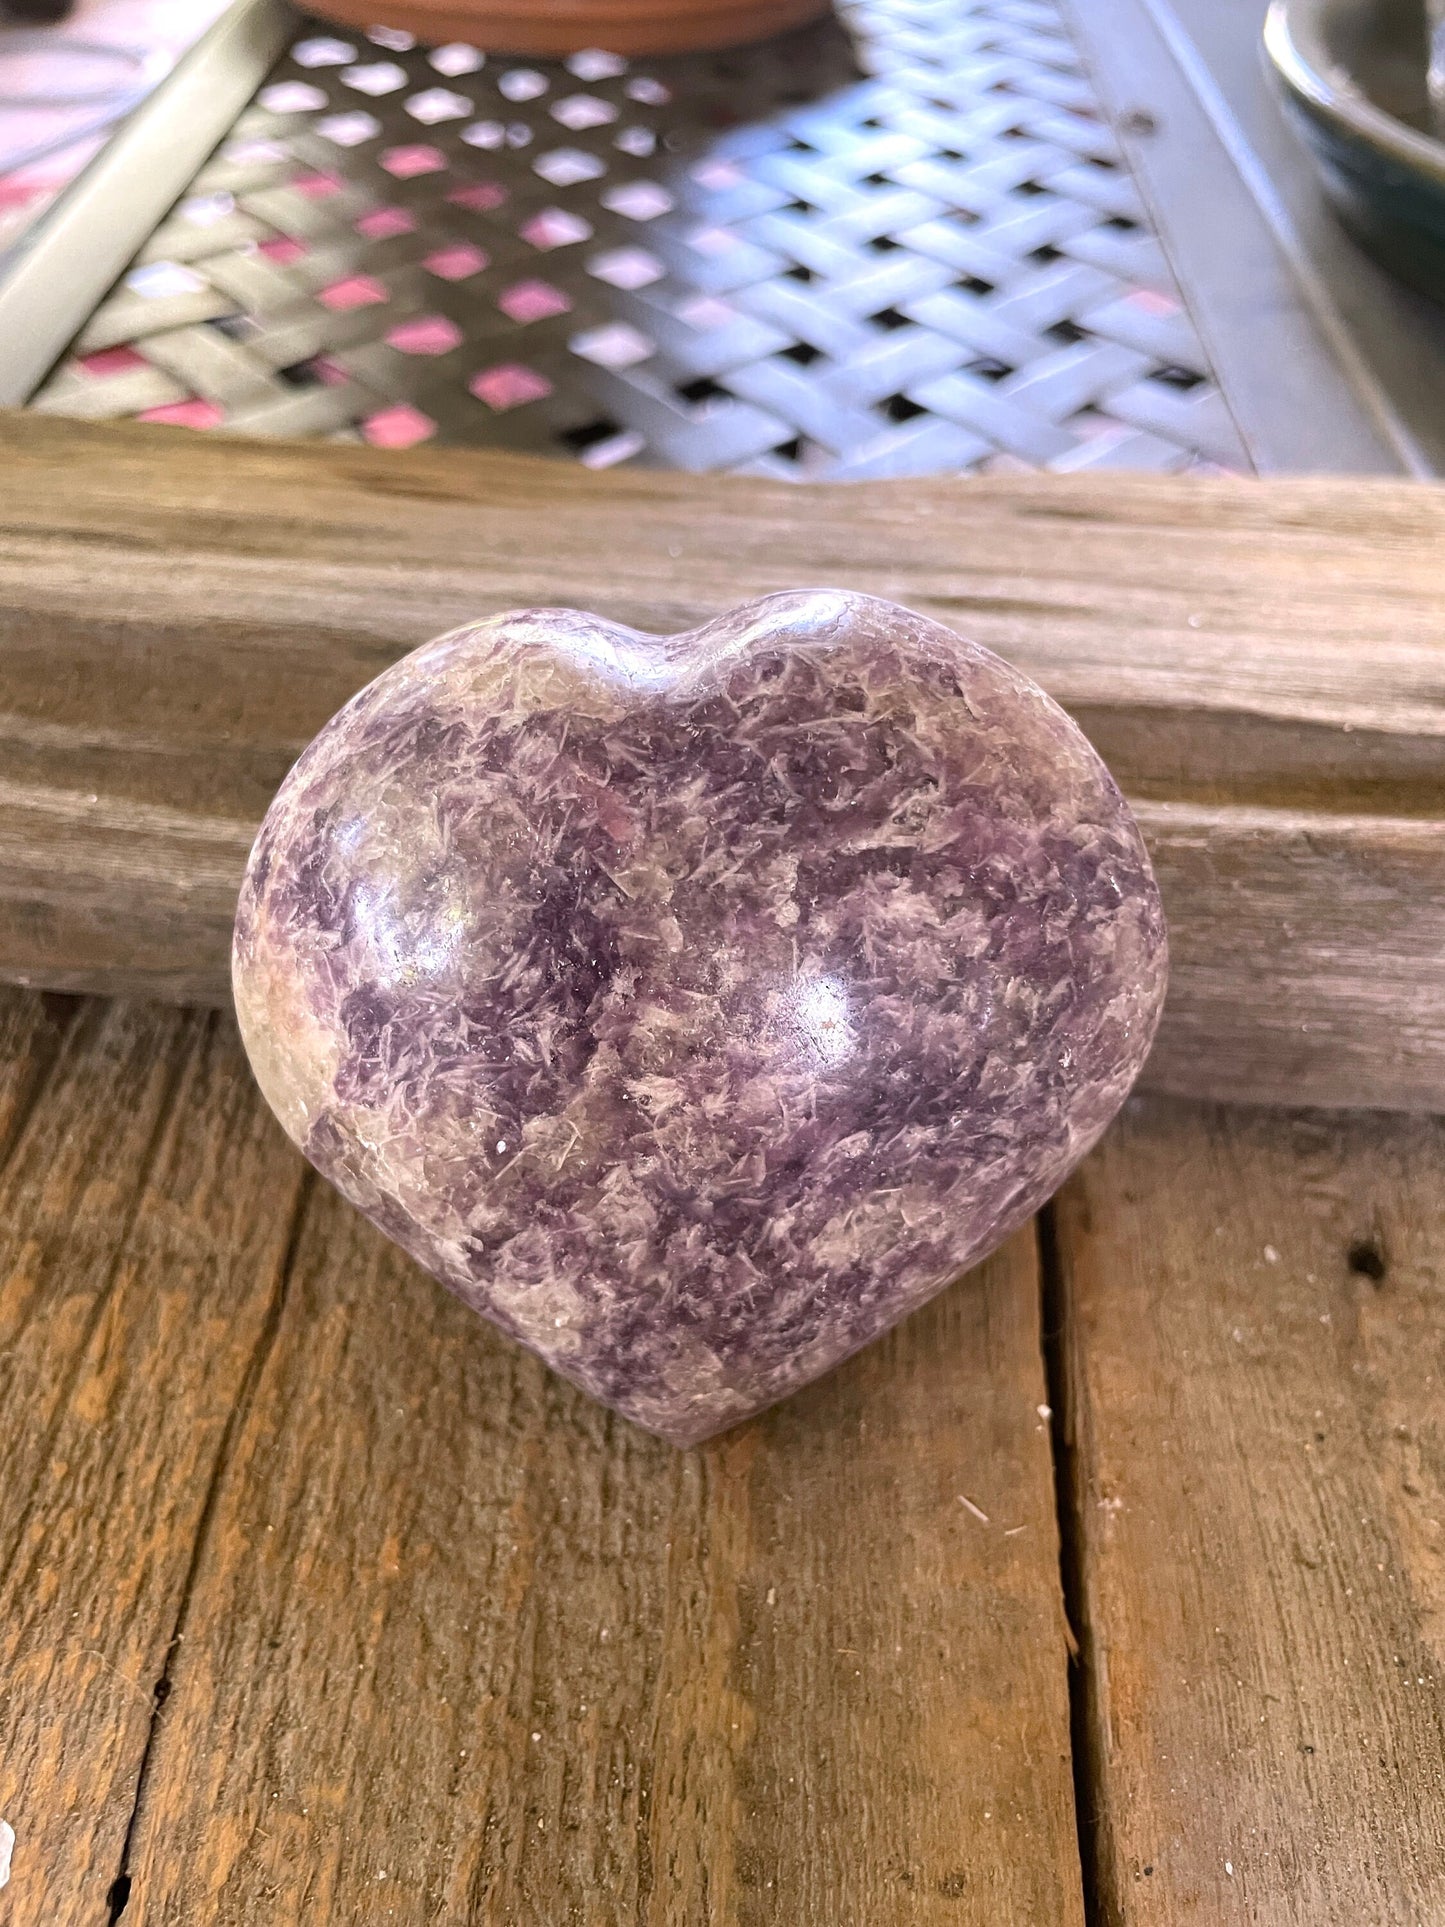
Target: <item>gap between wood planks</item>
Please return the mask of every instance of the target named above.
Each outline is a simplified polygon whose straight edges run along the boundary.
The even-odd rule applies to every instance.
[[[272,1791],[265,1737],[287,1716],[290,1666],[310,1724],[327,1725],[326,1663],[348,1640],[354,1584],[390,1623],[373,1696],[307,1743],[321,1783],[370,1755],[393,1833],[452,1878],[478,1831],[437,1766],[460,1730],[411,1744],[416,1685],[432,1677],[426,1594],[438,1569],[499,1604],[491,1648],[460,1641],[446,1686],[472,1681],[468,1728],[485,1734],[514,1817],[589,1756],[580,1726],[542,1768],[528,1743],[535,1641],[559,1655],[592,1620],[556,1603],[589,1575],[618,1640],[585,1660],[600,1750],[626,1744],[650,1791],[690,1772],[703,1794],[669,1801],[671,1839],[708,1873],[787,1853],[774,1802],[748,1800],[807,1762],[786,1718],[727,1749],[734,1688],[759,1710],[807,1712],[812,1743],[852,1745],[837,1781],[850,1821],[819,1860],[799,1859],[789,1920],[926,1920],[913,1903],[969,1900],[970,1800],[1001,1739],[1027,1797],[1046,1754],[1050,1788],[988,1868],[1005,1879],[1049,1856],[1048,1905],[1019,1886],[986,1919],[1074,1921],[1085,1897],[1091,1927],[1418,1922],[1445,1917],[1445,1481],[1439,1384],[1445,1365],[1445,1125],[1439,1121],[1213,1110],[1138,1098],[1040,1221],[966,1285],[715,1453],[679,1456],[616,1424],[437,1292],[407,1300],[417,1343],[387,1354],[406,1263],[319,1184],[299,1209],[300,1165],[261,1235],[279,1165],[234,1057],[202,1048],[217,1026],[131,1013],[124,1027],[18,999],[0,1079],[0,1164],[24,1176],[11,1238],[26,1236],[25,1186],[49,1186],[56,1298],[55,1401],[76,1383],[72,1349],[104,1361],[109,1384],[59,1454],[90,1453],[89,1472],[55,1464],[50,1410],[6,1400],[36,1472],[24,1574],[62,1565],[67,1517],[77,1584],[97,1570],[85,1499],[126,1548],[145,1540],[146,1506],[121,1514],[100,1474],[162,1382],[173,1401],[186,1359],[158,1340],[130,1348],[92,1316],[97,1293],[152,1304],[169,1265],[219,1314],[190,1350],[228,1354],[197,1414],[144,1449],[143,1489],[185,1484],[160,1608],[111,1675],[69,1679],[91,1731],[64,1747],[51,1673],[32,1672],[27,1739],[39,1764],[112,1780],[106,1825],[65,1829],[64,1787],[49,1786],[27,1815],[0,1799],[6,1820],[58,1820],[51,1846],[89,1920],[268,1918],[268,1881],[328,1874],[354,1900],[370,1870],[315,1830],[241,1861],[233,1850]],[[994,1489],[1030,1498],[1032,1535],[951,1533],[940,1522],[959,1505],[957,1441],[995,1436]],[[147,1225],[117,1241],[117,1214],[164,1111],[179,1143],[210,1116],[214,1156],[161,1157]],[[883,1694],[819,1668],[868,1615],[888,1636]],[[509,1852],[482,1867],[522,1899],[556,1895],[593,1861],[556,1862],[547,1843],[521,1872]],[[585,1818],[596,1851],[630,1853],[632,1807],[599,1797],[589,1789],[556,1811]],[[688,1922],[652,1852],[619,1919]],[[1027,1389],[1028,1426],[971,1432],[966,1423],[1019,1361],[1002,1413]],[[416,1535],[442,1566],[386,1553],[396,1519],[427,1500],[443,1494]],[[255,1288],[241,1337],[221,1278],[238,1240]],[[506,1520],[529,1521],[554,1554],[510,1546],[505,1569],[487,1563]],[[385,1443],[380,1396],[420,1422],[392,1429],[387,1465],[334,1476]],[[35,1651],[63,1647],[66,1599],[37,1608]],[[724,1878],[719,1927],[768,1917]],[[1062,1551],[1004,1570],[1005,1547],[1039,1547],[1057,1517]],[[889,1886],[896,1842],[917,1847],[918,1888]],[[482,1919],[476,1883],[457,1877],[450,1920]],[[741,1684],[727,1670],[759,1621],[769,1627]],[[993,1636],[992,1695],[961,1688]],[[1079,1650],[1066,1702],[1060,1595]],[[1053,1682],[1024,1729],[1028,1670]],[[255,1546],[273,1546],[260,1601],[249,1579]],[[771,1596],[779,1556],[794,1558],[792,1599]],[[47,1905],[29,1861],[16,1900]],[[668,1654],[639,1687],[667,1620]],[[78,1903],[25,1919],[82,1918]],[[832,1523],[794,1529],[816,1503]]]
[[[1325,1680],[1309,1648],[1316,1634],[1343,1640],[1361,1673],[1389,1666],[1411,1637],[1391,1565],[1377,1564],[1373,1535],[1390,1493],[1365,1481],[1376,1395],[1395,1400],[1379,1421],[1387,1479],[1407,1428],[1434,1426],[1429,1356],[1442,1329],[1437,1256],[1442,1247],[1439,1176],[1445,1165],[1445,1137],[1440,1126],[1382,1119],[1327,1120],[1305,1114],[1226,1114],[1139,1100],[1034,1229],[1028,1263],[1014,1265],[1011,1285],[996,1295],[997,1307],[1027,1308],[1027,1350],[1047,1368],[1028,1402],[1047,1397],[1052,1431],[1052,1491],[1043,1432],[1037,1432],[1036,1535],[1054,1507],[1061,1533],[1060,1577],[1080,1652],[1072,1681],[1072,1746],[1065,1753],[1062,1693],[1049,1731],[1060,1735],[1056,1763],[1065,1787],[1072,1767],[1077,1834],[1061,1808],[1059,1870],[1067,1880],[1071,1909],[1086,1895],[1094,1927],[1193,1919],[1191,1888],[1201,1869],[1240,1885],[1228,1896],[1235,1907],[1253,1904],[1245,1883],[1274,1879],[1274,1909],[1253,1916],[1272,1925],[1291,1921],[1292,1868],[1279,1866],[1297,1839],[1311,1834],[1329,1846],[1329,1829],[1355,1821],[1356,1845],[1393,1824],[1408,1847],[1410,1774],[1376,1762],[1375,1746],[1414,1746],[1416,1759],[1434,1740],[1413,1663],[1384,1721],[1376,1717],[1376,1681],[1344,1734],[1330,1732]],[[183,1821],[209,1826],[209,1809],[161,1813],[167,1751],[173,1780],[185,1778],[190,1754],[181,1706],[186,1668],[204,1646],[206,1614],[198,1581],[224,1535],[225,1488],[246,1484],[244,1435],[255,1430],[272,1364],[304,1300],[305,1266],[296,1253],[304,1231],[316,1255],[355,1232],[359,1248],[368,1238],[338,1199],[313,1184],[310,1211],[302,1212],[293,1190],[276,1216],[255,1310],[202,1454],[196,1454],[186,1532],[175,1540],[174,1577],[146,1664],[119,1672],[137,1694],[136,1738],[112,1808],[115,1824],[100,1854],[72,1857],[110,1921],[165,1910],[156,1897],[156,1876],[187,1834]],[[981,1356],[973,1343],[987,1328],[958,1323],[971,1297],[967,1286],[943,1295],[932,1314],[859,1361],[873,1386],[917,1430],[895,1440],[891,1470],[877,1490],[896,1499],[925,1484],[930,1464],[926,1432],[948,1397],[967,1410],[950,1378]],[[553,1472],[595,1470],[611,1450],[593,1409],[523,1360],[533,1399],[521,1426],[533,1448],[570,1454]],[[833,1377],[775,1416],[773,1456],[789,1473],[809,1450],[833,1483],[846,1476],[843,1378]],[[70,1128],[83,1116],[87,1084],[76,1076],[77,1036],[59,1041],[63,1006],[42,1032],[39,1056],[15,1070],[3,1092],[0,1148],[24,1159],[38,1127],[18,1128],[46,1104],[42,1062],[56,1063],[79,1105]],[[1233,1613],[1238,1646],[1252,1639],[1273,1606],[1288,1637],[1270,1642],[1271,1626],[1263,1625],[1259,1659],[1267,1684],[1289,1686],[1300,1704],[1262,1724],[1245,1657],[1225,1665],[1211,1642]],[[133,1129],[134,1155],[113,1162],[127,1173],[163,1129],[153,1112],[175,1117],[176,1051],[152,1052],[157,1099]],[[946,1851],[962,1836],[949,1800],[969,1771],[944,1753],[938,1785],[901,1820],[931,1815]],[[1342,1440],[1318,1485],[1288,1462],[1290,1445],[1320,1455],[1325,1432],[1295,1431],[1302,1415],[1333,1398],[1339,1409],[1320,1419]],[[380,1297],[374,1285],[399,1281],[400,1256],[374,1240],[377,1274],[331,1304],[331,1322],[344,1324]],[[1311,1510],[1316,1502],[1340,1516],[1324,1521],[1333,1530],[1369,1522],[1358,1542],[1310,1541],[1304,1579],[1292,1566],[1289,1535],[1300,1525],[1323,1534]],[[1338,1855],[1332,1849],[1321,1887],[1329,1902],[1312,1919],[1415,1919],[1403,1911],[1351,1911]],[[395,1466],[392,1492],[408,1503],[436,1438],[437,1415],[431,1413]],[[206,1688],[191,1685],[191,1731],[222,1752],[236,1729],[222,1709],[208,1716]],[[1186,1782],[1176,1800],[1174,1758],[1201,1709],[1214,1725],[1182,1764],[1199,1775],[1204,1811]],[[728,1477],[698,1481],[696,1515],[706,1535],[729,1505]],[[698,1573],[729,1591],[737,1574],[746,1572],[759,1592],[771,1574],[734,1559],[735,1546]],[[367,1392],[389,1381],[362,1370],[348,1387],[357,1441],[369,1440]],[[90,1249],[99,1276],[114,1258],[115,1224],[96,1208]],[[1445,1797],[1434,1782],[1419,1784],[1422,1829],[1439,1840]],[[639,1755],[651,1758],[656,1741],[629,1701],[610,1730],[637,1736]],[[424,1294],[443,1352],[460,1311],[440,1294]],[[324,1408],[315,1413],[312,1436],[293,1449],[303,1459],[316,1443],[336,1450],[334,1415]],[[925,1554],[938,1543],[937,1512],[915,1508],[915,1543]],[[1443,1592],[1425,1547],[1419,1600],[1432,1612]],[[1356,1311],[1368,1322],[1364,1349],[1344,1334],[1352,1292],[1364,1295]],[[1054,1666],[1063,1655],[1057,1619],[1045,1627],[1036,1619],[1035,1649],[1046,1645]],[[930,1589],[959,1584],[957,1566],[949,1577],[924,1571],[914,1602],[926,1607]],[[319,1591],[311,1629],[322,1628],[346,1596]],[[271,1386],[271,1423],[289,1424],[288,1383]],[[272,1469],[265,1471],[279,1520],[294,1494]],[[292,1545],[308,1545],[322,1516],[302,1507]],[[1362,1603],[1336,1612],[1329,1587],[1352,1580]],[[1222,1703],[1199,1709],[1189,1698],[1189,1679],[1222,1693]],[[209,1623],[214,1633],[228,1586],[211,1574]],[[836,1708],[822,1706],[816,1736],[829,1741],[841,1731]],[[644,1602],[639,1649],[656,1637],[656,1597]],[[1405,1485],[1417,1512],[1435,1513],[1434,1494]],[[242,1521],[242,1543],[269,1516],[264,1503]],[[1166,1622],[1146,1624],[1133,1609],[1152,1598]],[[871,1438],[850,1469],[868,1473],[878,1448]],[[1322,1352],[1332,1319],[1342,1334],[1340,1356]],[[827,1599],[813,1578],[802,1621]],[[848,1918],[846,1913],[806,1910],[791,1917],[807,1921]],[[169,1028],[196,1038],[204,1027],[177,1016]],[[1374,1391],[1358,1392],[1356,1375],[1368,1369],[1380,1380]],[[901,1664],[894,1680],[905,1696],[918,1680]],[[470,1462],[472,1472],[488,1455],[484,1426]],[[1235,1348],[1255,1341],[1246,1326],[1261,1321],[1257,1357]],[[616,1547],[603,1539],[593,1553],[616,1562]],[[730,1819],[713,1838],[720,1850],[732,1839]],[[344,1250],[333,1268],[343,1278],[353,1264]],[[1344,1417],[1365,1428],[1359,1443],[1345,1430]],[[501,1365],[511,1348],[484,1340]],[[165,1258],[166,1244],[145,1244],[152,1261]],[[705,1831],[690,1840],[705,1858],[709,1842]],[[432,1833],[431,1844],[445,1860],[449,1843]],[[1136,1782],[1152,1802],[1140,1818]],[[1402,1891],[1376,1883],[1390,1906]],[[1429,1462],[1410,1474],[1430,1486]],[[858,1865],[852,1840],[843,1844],[846,1861]],[[1255,1855],[1252,1867],[1241,1864],[1239,1844]],[[478,1413],[457,1407],[453,1417],[468,1422]],[[1414,1389],[1407,1383],[1411,1369],[1425,1375]],[[694,1626],[674,1650],[690,1650]],[[130,1087],[117,1073],[111,1096]],[[761,1699],[772,1704],[773,1687],[764,1681]],[[1222,1514],[1232,1521],[1229,1532],[1216,1530]],[[196,1643],[177,1644],[189,1625]],[[720,1639],[728,1650],[733,1631],[724,1626]],[[856,1792],[868,1782],[856,1775],[848,1782]],[[690,1718],[674,1727],[691,1737]],[[738,1434],[738,1449],[758,1442]],[[947,1481],[947,1463],[931,1468]],[[616,1670],[609,1651],[602,1673]],[[954,1658],[968,1657],[966,1638]],[[1379,1556],[1396,1559],[1381,1542]]]
[[[1075,1413],[1069,1378],[1072,1337],[1067,1278],[1057,1247],[1058,1228],[1051,1205],[1034,1220],[1039,1259],[1040,1331],[1053,1467],[1065,1633],[1068,1643],[1069,1732],[1085,1927],[1112,1927],[1117,1915],[1101,1901],[1101,1866],[1097,1830],[1107,1822],[1098,1773],[1097,1733],[1100,1708],[1090,1631],[1085,1621],[1081,1473],[1073,1436]],[[314,1173],[308,1172],[296,1201],[273,1297],[210,1471],[205,1498],[161,1674],[154,1685],[150,1730],[138,1769],[133,1800],[117,1871],[107,1891],[108,1927],[117,1927],[133,1896],[132,1850],[171,1684],[173,1662],[185,1635],[197,1573],[212,1529],[217,1500],[230,1466],[235,1444],[263,1374],[284,1311],[307,1210],[319,1188]],[[4,1148],[11,1149],[23,1131],[21,1119]]]
[[[763,1873],[787,1876],[792,1920],[912,1920],[914,1900],[958,1916],[1080,1923],[1047,1427],[1041,1418],[1036,1245],[1031,1230],[905,1326],[751,1430],[686,1456],[613,1421],[438,1290],[415,1291],[409,1264],[321,1185],[298,1213],[302,1166],[264,1119],[225,1023],[177,1014],[82,1007],[63,1045],[35,997],[0,999],[0,1153],[10,1143],[5,1351],[15,1516],[29,1519],[1,1697],[0,1810],[20,1835],[14,1902],[27,1922],[269,1918],[277,1879],[306,1920],[319,1881],[364,1902],[377,1848],[413,1854],[414,1905],[445,1892],[457,1921],[485,1916],[479,1895],[500,1879],[527,1919],[583,1918],[602,1862],[630,1894],[616,1916],[661,1926],[702,1917],[713,1893],[719,1922],[764,1920]],[[987,1451],[995,1500],[1018,1497],[1009,1530],[978,1533],[959,1506],[959,1467]],[[378,1825],[346,1830],[304,1820],[311,1787],[350,1785],[356,1770]],[[254,1823],[276,1797],[272,1737],[295,1739],[295,1839]],[[776,1796],[821,1770],[829,1828],[784,1825]],[[565,1705],[561,1748],[535,1752],[527,1715]],[[117,1238],[145,1150],[162,1139],[132,1228]],[[451,1774],[477,1743],[488,1750],[459,1811]],[[367,1657],[356,1700],[325,1687]],[[485,1598],[487,1625],[453,1625]],[[974,1839],[975,1807],[1000,1824]],[[57,1439],[52,1403],[72,1415]]]
[[[134,1848],[138,1829],[144,1825],[149,1786],[160,1743],[173,1676],[191,1616],[197,1578],[214,1534],[218,1504],[283,1318],[307,1211],[321,1189],[309,1176],[294,1201],[281,1257],[267,1305],[215,1445],[202,1472],[205,1487],[174,1608],[169,1635],[161,1649],[163,1657],[149,1695],[146,1734],[128,1798],[120,1849],[102,1902],[110,1927],[116,1927],[145,1889],[137,1890]],[[48,1006],[52,1022],[10,1101],[8,1117],[0,1118],[0,1165],[16,1155],[26,1138],[28,1122],[37,1112],[56,1066],[62,1062],[66,1035],[82,1006],[78,1000],[58,1000]],[[178,1057],[166,1082],[166,1091],[147,1132],[148,1169],[173,1122],[185,1061]],[[1056,1265],[1043,1272],[1046,1354],[1057,1324],[1050,1295],[1058,1289],[1059,1273]],[[1090,1787],[1080,1776],[1080,1762],[1088,1756],[1078,1747],[1079,1679],[1075,1677],[1075,1772],[1082,1812],[1089,1812]],[[127,1240],[123,1230],[112,1239],[117,1263]],[[1047,1267],[1049,1245],[1044,1225],[1037,1230]],[[1060,1409],[1051,1371],[1047,1382],[1055,1413]],[[132,1202],[135,1207],[145,1192],[145,1183],[136,1181]],[[103,1863],[94,1870],[97,1878],[107,1877]]]

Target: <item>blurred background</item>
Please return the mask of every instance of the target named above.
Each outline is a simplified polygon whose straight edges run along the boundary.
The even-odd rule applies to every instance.
[[[132,110],[171,69],[177,57],[198,39],[221,11],[226,0],[79,0],[14,0],[0,11],[0,255],[10,248],[95,155],[111,129]]]
[[[584,25],[643,41],[747,37],[724,48],[622,55],[605,45],[509,56],[494,40],[558,43],[550,0],[414,0],[401,24],[360,25],[360,0],[322,21],[262,0],[12,0],[0,31],[0,397],[68,414],[357,439],[388,447],[435,440],[525,448],[601,466],[627,462],[816,480],[1041,467],[1438,473],[1445,464],[1445,150],[1435,138],[1426,0],[1278,0],[1266,26],[1265,0],[844,0],[832,11],[789,0],[787,33],[756,36],[782,14],[753,0],[600,0]]]

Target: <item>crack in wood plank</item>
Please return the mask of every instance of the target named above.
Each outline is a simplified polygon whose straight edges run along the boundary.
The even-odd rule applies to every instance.
[[[913,1923],[1080,1921],[1067,1757],[1067,1711],[1031,1238],[1027,1236],[907,1326],[769,1418],[695,1454],[676,1454],[601,1413],[449,1301],[327,1193],[307,1215],[282,1326],[239,1434],[196,1581],[132,1847],[129,1927],[185,1919],[366,1918],[382,1888],[399,1921],[456,1918],[516,1927],[715,1919],[724,1927],[797,1919]],[[983,1530],[956,1503],[965,1484],[1030,1531]]]
[[[297,1189],[285,1246],[277,1271],[274,1292],[224,1426],[207,1480],[171,1634],[166,1644],[161,1673],[152,1691],[150,1725],[136,1775],[135,1792],[122,1846],[117,1874],[107,1891],[110,1927],[114,1927],[130,1902],[133,1886],[130,1865],[133,1837],[140,1818],[159,1728],[171,1689],[175,1656],[184,1638],[197,1572],[209,1539],[222,1482],[230,1463],[238,1430],[249,1408],[280,1326],[299,1245],[303,1220],[318,1185],[316,1174],[308,1168]]]
[[[1072,1376],[1076,1352],[1069,1274],[1060,1253],[1060,1226],[1051,1204],[1037,1218],[1041,1303],[1041,1346],[1047,1388],[1062,1592],[1069,1636],[1069,1686],[1071,1763],[1085,1927],[1115,1927],[1117,1915],[1111,1905],[1108,1883],[1114,1857],[1105,1841],[1111,1818],[1106,1801],[1098,1741],[1100,1706],[1097,1672],[1099,1658],[1088,1617],[1089,1602],[1083,1464],[1076,1431],[1083,1418]]]
[[[135,1803],[136,1779],[154,1709],[149,1683],[159,1677],[203,1494],[193,1475],[224,1430],[259,1309],[254,1290],[272,1279],[267,1257],[303,1169],[250,1090],[231,1025],[213,1018],[109,1009],[81,1014],[0,1184],[0,1476],[12,1501],[0,1526],[0,1806],[23,1839],[23,1862],[6,1895],[7,1920],[19,1927],[99,1927],[109,1911],[103,1892]]]

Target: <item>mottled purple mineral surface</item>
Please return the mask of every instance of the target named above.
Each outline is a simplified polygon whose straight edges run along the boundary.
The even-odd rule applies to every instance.
[[[1158,893],[1136,825],[1104,766],[1066,715],[1014,668],[935,623],[870,597],[822,591],[771,596],[675,638],[647,636],[571,610],[526,611],[474,624],[417,650],[362,691],[321,731],[284,782],[253,849],[236,924],[233,977],[242,1032],[262,1089],[294,1140],[345,1196],[465,1301],[600,1400],[677,1444],[693,1443],[781,1398],[879,1335],[996,1246],[1048,1197],[1121,1105],[1148,1051],[1166,984],[1166,940]]]

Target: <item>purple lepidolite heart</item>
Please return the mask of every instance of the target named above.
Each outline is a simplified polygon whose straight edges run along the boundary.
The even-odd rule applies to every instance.
[[[680,1445],[697,1441],[777,1400],[866,1344],[996,1246],[1046,1199],[1113,1117],[1147,1055],[1166,984],[1166,938],[1158,894],[1138,829],[1106,769],[1073,722],[1024,676],[987,651],[895,605],[858,595],[812,592],[770,596],[686,635],[653,638],[571,610],[528,611],[474,624],[421,648],[385,672],[329,722],[286,778],[253,849],[235,926],[234,983],[243,1036],[264,1093],[306,1155],[362,1211],[464,1300],[600,1400]]]

